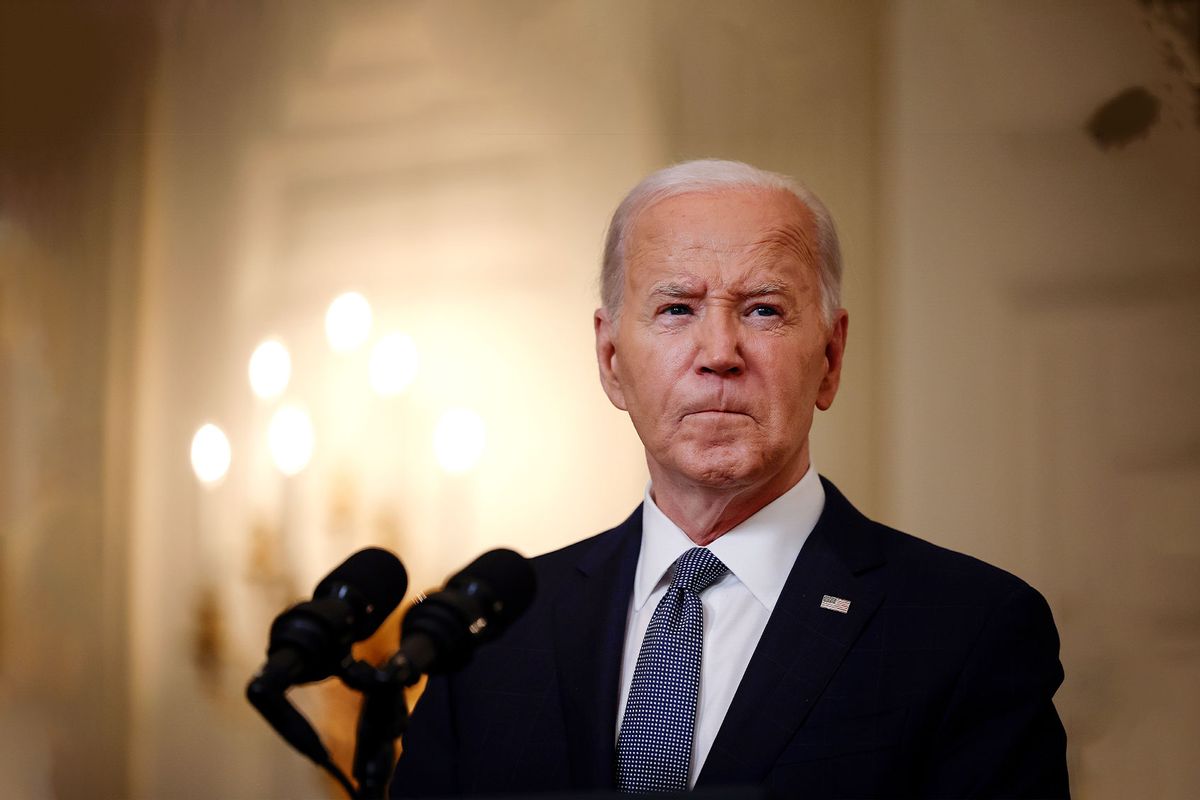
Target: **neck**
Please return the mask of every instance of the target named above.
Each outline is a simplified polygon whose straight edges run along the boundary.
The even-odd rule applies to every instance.
[[[689,481],[669,472],[651,461],[649,465],[651,476],[653,500],[660,510],[673,522],[698,546],[706,546],[737,526],[795,486],[805,474],[810,466],[806,448],[794,467],[782,471],[760,482],[734,486],[710,486]]]

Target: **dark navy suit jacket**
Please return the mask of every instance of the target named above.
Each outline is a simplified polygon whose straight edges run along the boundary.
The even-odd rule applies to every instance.
[[[1064,731],[1051,700],[1063,677],[1052,614],[1041,595],[1012,574],[868,520],[826,480],[826,508],[799,555],[734,697],[697,782],[697,788],[753,784],[779,797],[1064,797],[1068,795]],[[500,639],[479,649],[470,667],[455,675],[432,678],[414,711],[391,788],[394,797],[612,789],[620,661],[641,535],[641,508],[617,528],[534,560],[539,590],[531,609]],[[824,594],[851,601],[847,614],[820,607]]]

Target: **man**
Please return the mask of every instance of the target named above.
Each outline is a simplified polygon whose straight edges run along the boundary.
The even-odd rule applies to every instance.
[[[645,448],[651,482],[641,507],[613,530],[537,559],[538,597],[523,619],[458,675],[432,679],[413,716],[391,790],[398,796],[608,789],[637,792],[740,785],[763,786],[774,796],[866,797],[1066,796],[1065,735],[1051,700],[1062,678],[1056,629],[1042,596],[1010,574],[867,520],[812,469],[808,440],[814,409],[829,409],[838,390],[849,319],[839,303],[840,252],[831,217],[817,197],[783,177],[735,162],[697,161],[661,170],[636,186],[615,213],[605,248],[601,307],[593,318],[601,383],[612,403],[628,413]]]

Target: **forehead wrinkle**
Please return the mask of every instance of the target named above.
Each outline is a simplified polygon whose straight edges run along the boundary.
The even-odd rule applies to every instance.
[[[769,264],[782,256],[791,256],[797,259],[805,266],[815,266],[819,263],[812,239],[804,228],[797,224],[788,224],[770,230],[752,246],[757,251],[755,259]]]
[[[792,214],[738,240],[730,240],[718,231],[684,232],[672,226],[643,228],[626,241],[626,280],[638,283],[650,276],[633,267],[636,263],[657,264],[660,272],[665,269],[668,273],[650,286],[646,296],[675,299],[697,297],[713,291],[728,292],[744,297],[808,290],[812,273],[820,267],[810,230],[810,218],[801,214]],[[719,284],[710,286],[707,278],[692,272],[691,265],[706,265],[713,262],[740,266],[735,276],[715,276]],[[799,285],[783,279],[781,273],[791,274],[788,263],[800,266]]]
[[[757,242],[740,243],[727,241],[715,232],[710,232],[697,235],[688,235],[672,228],[641,233],[637,236],[631,236],[627,244],[626,258],[631,261],[639,255],[645,252],[665,254],[667,261],[710,257],[715,254],[726,254],[753,249]]]

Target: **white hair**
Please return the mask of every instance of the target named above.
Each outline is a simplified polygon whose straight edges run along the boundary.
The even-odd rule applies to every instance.
[[[606,234],[600,281],[601,300],[604,307],[614,319],[619,315],[623,298],[625,246],[628,234],[639,215],[661,201],[684,194],[727,189],[758,189],[781,190],[792,194],[811,212],[814,222],[823,315],[827,325],[832,322],[834,313],[840,305],[842,262],[839,242],[832,216],[821,200],[802,184],[786,176],[759,169],[743,162],[713,159],[700,159],[676,164],[657,171],[646,177],[629,192],[615,210]]]

